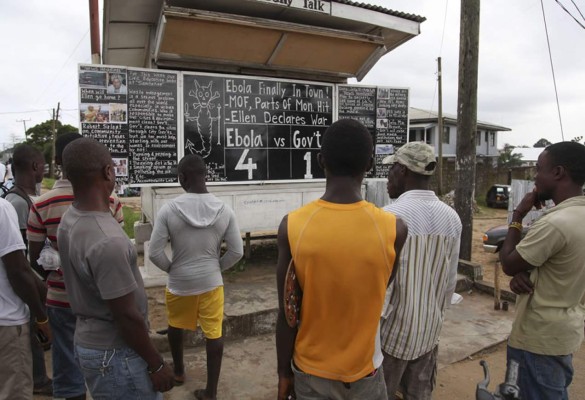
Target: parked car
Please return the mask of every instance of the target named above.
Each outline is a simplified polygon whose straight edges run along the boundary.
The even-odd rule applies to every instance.
[[[492,253],[497,253],[501,248],[508,231],[508,225],[501,225],[490,229],[484,233],[483,238],[483,248],[485,252]],[[529,228],[528,226],[524,226],[521,237],[523,238],[526,234]]]
[[[486,203],[488,207],[497,208],[495,207],[507,208],[509,199],[511,194],[511,185],[495,184],[488,191],[486,195]]]

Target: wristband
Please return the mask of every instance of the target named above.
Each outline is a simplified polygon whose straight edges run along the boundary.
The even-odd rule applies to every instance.
[[[48,323],[49,319],[47,318],[43,321],[38,321],[37,319],[36,324],[39,325],[43,325],[47,323]]]
[[[522,223],[518,222],[511,222],[508,227],[511,228],[516,229],[520,232],[524,231],[523,230],[523,226]]]
[[[154,374],[160,372],[163,368],[165,364],[164,361],[162,361],[159,367],[155,369],[146,368],[149,374]]]

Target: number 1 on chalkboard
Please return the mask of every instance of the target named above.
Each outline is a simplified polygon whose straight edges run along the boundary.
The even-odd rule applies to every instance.
[[[249,149],[245,149],[242,154],[237,163],[235,167],[235,170],[247,170],[248,172],[248,178],[249,180],[253,179],[253,170],[257,169],[257,164],[253,163],[253,159],[249,157],[246,164],[244,164],[244,161],[249,151]]]
[[[312,173],[311,172],[311,161],[312,157],[311,152],[307,152],[303,157],[306,162],[306,172],[304,176],[305,179],[312,179],[313,177]]]

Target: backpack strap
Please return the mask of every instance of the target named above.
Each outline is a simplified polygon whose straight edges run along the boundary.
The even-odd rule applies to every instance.
[[[29,195],[22,189],[16,185],[6,192],[6,193],[2,194],[2,197],[5,198],[10,194],[12,193],[17,195],[24,199],[26,201],[29,208],[30,209],[33,204],[32,200],[31,200]]]

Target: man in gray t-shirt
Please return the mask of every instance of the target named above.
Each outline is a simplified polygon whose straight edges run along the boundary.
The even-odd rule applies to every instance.
[[[173,387],[173,372],[154,347],[148,335],[147,304],[143,283],[136,262],[136,253],[130,241],[110,212],[109,198],[115,184],[114,164],[107,148],[93,139],[83,138],[69,143],[63,152],[63,165],[67,176],[72,185],[75,201],[62,217],[57,236],[62,269],[72,309],[77,319],[75,334],[75,353],[92,398],[162,400],[162,392],[169,390]]]

